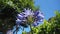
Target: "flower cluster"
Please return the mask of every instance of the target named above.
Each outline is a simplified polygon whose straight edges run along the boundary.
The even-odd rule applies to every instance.
[[[37,26],[39,23],[37,22],[42,22],[44,18],[43,12],[42,14],[41,11],[37,10],[38,11],[32,11],[32,10],[28,8],[29,9],[24,9],[23,12],[19,13],[17,16],[16,24],[19,25],[24,24],[22,25],[26,25],[29,24],[27,25],[32,24],[33,26]],[[33,23],[30,23],[31,22]]]

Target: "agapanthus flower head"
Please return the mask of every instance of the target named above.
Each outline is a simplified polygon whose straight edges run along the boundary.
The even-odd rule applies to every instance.
[[[20,22],[20,24],[25,24],[26,22],[30,22],[26,24],[29,24],[32,20],[32,25],[36,26],[40,23],[37,22],[42,22],[44,18],[44,16],[42,12],[38,10],[33,12],[32,10],[28,8],[29,9],[24,9],[24,12],[21,13],[17,15],[18,20],[17,18],[18,23],[17,24]]]

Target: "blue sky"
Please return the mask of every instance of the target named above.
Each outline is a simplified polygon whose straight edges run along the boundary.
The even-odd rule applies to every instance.
[[[55,16],[54,11],[56,10],[60,10],[60,0],[35,0],[34,3],[35,1],[35,6],[41,6],[39,7],[41,11],[42,11],[44,15],[46,20],[47,20],[51,17]],[[28,31],[26,32],[30,31],[30,28],[25,28],[25,31]],[[17,33],[20,34],[21,34],[22,30],[20,29],[21,30]]]
[[[60,0],[35,0],[35,6],[40,6],[40,10],[44,13],[46,21],[47,20],[51,17],[54,16],[55,16],[54,11],[56,10],[60,10]]]

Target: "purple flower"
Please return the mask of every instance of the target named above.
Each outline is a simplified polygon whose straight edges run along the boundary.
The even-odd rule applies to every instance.
[[[43,18],[44,18],[44,17],[43,13],[39,12],[40,13],[36,16],[39,16]]]
[[[37,19],[42,22],[44,18],[44,16],[41,12],[37,15]]]
[[[36,17],[37,21],[42,22],[44,18],[40,16],[37,16],[37,19]]]
[[[40,22],[43,22],[44,16],[42,12],[38,10],[34,12],[34,17],[35,21],[34,19],[35,23],[34,21],[33,26],[37,26]],[[39,22],[39,23],[38,24],[38,22]]]
[[[34,26],[40,25],[38,24],[41,22],[42,22],[44,18],[44,16],[42,12],[38,10],[34,12],[30,9],[24,9],[24,12],[21,13],[17,15],[16,25],[17,24],[21,24],[28,22],[28,21],[26,20],[31,19],[27,17],[31,16],[31,18],[35,19],[32,21],[35,21],[31,24]],[[27,23],[27,24],[28,24],[29,23]],[[38,23],[38,22],[39,22],[39,23]]]
[[[18,19],[16,20],[16,24],[18,24],[22,23],[22,20]]]
[[[17,15],[17,18],[21,20],[24,18],[24,15],[21,13]]]
[[[34,14],[34,16],[37,16],[39,13],[39,11],[35,11]]]
[[[38,26],[39,24],[36,20],[32,25],[34,26]]]
[[[25,17],[30,16],[28,15],[33,15],[33,11],[30,10],[32,9],[25,9],[23,13]]]
[[[38,21],[42,21],[44,17],[43,13],[40,12],[42,11],[36,10],[38,11],[34,12],[35,19]]]

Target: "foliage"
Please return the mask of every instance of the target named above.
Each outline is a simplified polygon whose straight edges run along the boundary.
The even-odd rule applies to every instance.
[[[35,8],[33,0],[0,0],[0,7],[1,5],[0,9],[2,9],[8,5],[15,9],[18,9],[16,11],[20,12],[25,8],[32,8],[30,9],[35,10],[36,6]]]

